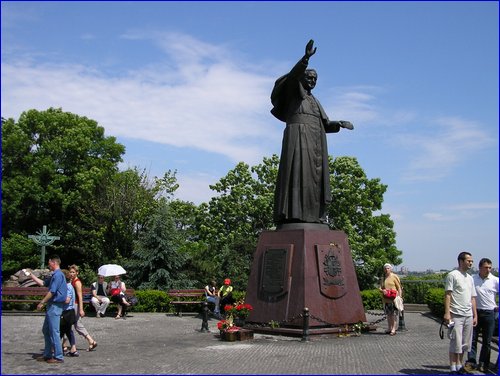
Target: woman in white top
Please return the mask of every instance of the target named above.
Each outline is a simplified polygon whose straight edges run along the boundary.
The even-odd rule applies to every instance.
[[[122,282],[119,275],[115,275],[113,280],[108,285],[108,296],[111,296],[111,301],[112,301],[118,304],[117,308],[118,310],[117,315],[114,319],[119,319],[124,316],[123,312],[124,308],[125,308],[131,305],[127,301],[125,295],[126,287],[124,282]]]

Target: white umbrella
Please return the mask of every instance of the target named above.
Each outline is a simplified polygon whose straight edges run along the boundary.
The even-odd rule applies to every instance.
[[[126,273],[126,271],[122,266],[115,264],[105,264],[107,265],[102,265],[98,270],[98,275],[102,275],[102,276],[106,277],[124,274]]]

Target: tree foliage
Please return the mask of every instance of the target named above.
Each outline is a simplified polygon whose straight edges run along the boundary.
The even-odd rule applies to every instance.
[[[208,272],[219,280],[230,277],[237,288],[245,289],[258,237],[262,230],[272,228],[272,209],[274,182],[277,171],[278,160],[275,155],[273,158],[265,158],[262,164],[251,168],[246,164],[241,162],[231,171],[210,188],[218,194],[206,204],[201,204],[197,227],[200,240],[206,245],[205,258],[214,261],[213,266]]]
[[[40,267],[40,251],[38,246],[25,235],[17,234],[13,234],[8,238],[2,238],[2,275],[7,276],[14,274],[19,270],[28,266],[34,269]]]
[[[274,190],[279,162],[278,156],[274,155],[253,167],[241,162],[211,187],[216,195],[208,202],[197,205],[174,198],[177,187],[176,173],[169,170],[160,178],[151,178],[137,167],[119,171],[118,164],[126,150],[112,137],[106,137],[103,129],[94,120],[51,108],[45,111],[30,110],[22,114],[17,122],[12,119],[2,119],[2,219],[3,274],[14,272],[16,268],[39,266],[38,248],[26,238],[47,225],[50,232],[62,238],[53,245],[65,263],[83,264],[90,276],[103,263],[123,263],[129,271],[127,283],[132,287],[148,288],[198,287],[215,278],[219,281],[229,276],[237,289],[245,289],[259,235],[263,231],[274,227],[272,220]],[[329,161],[333,201],[328,209],[329,227],[347,232],[361,289],[372,287],[385,262],[401,264],[401,252],[395,246],[395,234],[390,216],[380,212],[387,187],[377,179],[369,179],[354,157],[341,157]]]
[[[328,209],[328,214],[331,228],[342,230],[347,233],[356,270],[359,284],[361,289],[371,289],[381,274],[384,263],[389,262],[396,265],[402,262],[400,255],[403,253],[396,248],[396,234],[393,229],[393,222],[388,214],[375,214],[382,209],[383,195],[387,189],[386,185],[381,184],[380,179],[369,179],[354,157],[339,157],[330,162],[330,175],[332,194],[332,202]]]
[[[169,204],[165,199],[159,201],[159,204],[156,210],[145,224],[145,228],[141,233],[135,244],[131,259],[126,263],[128,272],[128,276],[134,285],[141,289],[155,289],[164,290],[170,288],[185,288],[190,284],[183,272],[185,264],[185,257],[182,253],[178,252],[181,240],[179,233],[175,228],[175,222],[170,211]]]
[[[273,227],[272,212],[274,189],[279,162],[278,156],[274,155],[270,158],[264,158],[263,163],[253,167],[240,163],[211,188],[219,194],[208,202],[200,214],[202,219],[199,229],[200,238],[206,242],[208,248],[206,254],[219,268],[218,277],[231,276],[245,288],[250,266],[260,232]],[[382,209],[383,197],[387,187],[381,183],[379,179],[369,179],[354,157],[340,157],[329,161],[331,177],[332,203],[328,207],[329,228],[344,230],[348,235],[359,283],[361,289],[372,288],[380,273],[385,262],[401,264],[400,252],[396,247],[392,221],[389,215],[377,213]]]
[[[12,119],[2,119],[2,173],[3,177],[2,192],[2,233],[5,238],[13,234],[33,234],[44,225],[48,226],[50,232],[61,237],[57,244],[63,258],[70,262],[79,260],[79,249],[88,247],[93,242],[88,233],[80,231],[82,224],[81,211],[95,198],[96,188],[117,171],[125,148],[116,141],[114,137],[105,137],[103,129],[93,120],[56,109],[51,108],[45,111],[30,110],[22,114],[17,122]]]

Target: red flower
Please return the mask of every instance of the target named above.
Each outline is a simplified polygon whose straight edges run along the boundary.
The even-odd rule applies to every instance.
[[[217,323],[217,328],[220,330],[228,330],[226,329],[230,328],[229,324],[227,320],[222,320]]]

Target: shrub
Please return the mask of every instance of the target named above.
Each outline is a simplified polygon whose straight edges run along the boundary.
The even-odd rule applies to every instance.
[[[425,297],[430,288],[440,288],[444,287],[444,280],[442,275],[430,275],[423,277],[411,277],[401,278],[401,281],[403,289],[403,297],[405,303],[411,303],[420,304],[425,303]]]
[[[444,302],[445,292],[444,288],[430,288],[427,292],[425,298],[425,302],[428,306],[432,314],[436,315],[438,317],[444,317]]]
[[[167,293],[163,291],[155,290],[136,290],[135,294],[138,300],[138,304],[136,306],[130,307],[130,311],[141,312],[168,312],[170,304],[169,305],[170,299]]]
[[[243,302],[245,298],[246,294],[246,291],[243,291],[233,290],[232,295],[233,299],[237,302],[241,301]]]
[[[361,291],[361,296],[363,304],[365,310],[379,310],[383,309],[382,301],[382,297],[380,291],[377,289],[373,289],[369,290],[365,290]]]

